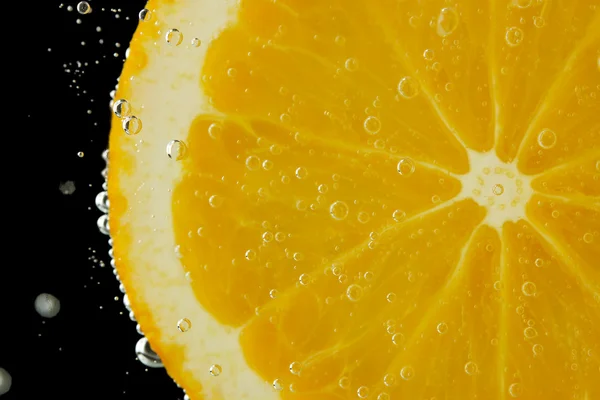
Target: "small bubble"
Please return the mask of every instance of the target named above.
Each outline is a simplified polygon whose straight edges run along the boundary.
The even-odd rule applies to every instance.
[[[523,40],[524,34],[522,30],[520,28],[516,27],[511,27],[506,30],[505,39],[507,44],[512,47],[518,46]]]
[[[139,20],[142,21],[147,22],[151,20],[152,18],[152,13],[150,10],[143,8],[139,13]]]
[[[534,263],[536,267],[542,267],[544,264],[544,260],[540,258],[537,258]]]
[[[345,62],[344,67],[345,65],[346,70],[353,72],[357,70],[358,68],[358,61],[354,58],[348,58]]]
[[[447,7],[441,10],[437,20],[437,34],[442,37],[446,37],[455,31],[458,26],[459,22],[459,16],[454,8]]]
[[[280,379],[276,379],[272,382],[272,386],[274,390],[279,391],[283,390],[283,384]]]
[[[439,334],[444,334],[448,332],[448,326],[445,322],[441,322],[437,325],[436,329]]]
[[[338,381],[338,386],[343,389],[347,389],[349,387],[350,383],[350,379],[347,377],[341,377]]]
[[[363,294],[363,288],[360,286],[356,284],[352,284],[347,287],[346,294],[347,298],[351,301],[355,302],[361,299],[361,298]]]
[[[406,77],[401,78],[397,86],[397,90],[400,95],[406,99],[411,99],[418,95],[419,91],[419,85],[416,79],[407,75]]]
[[[249,261],[255,260],[257,255],[255,250],[250,249],[245,252],[245,258]]]
[[[409,380],[413,378],[415,373],[414,368],[411,366],[405,366],[401,369],[400,374],[401,378],[408,381]]]
[[[113,111],[115,115],[119,118],[124,118],[130,116],[131,112],[131,107],[130,103],[126,100],[125,99],[121,99],[116,101],[113,103]]]
[[[83,153],[85,152],[79,151],[81,152],[77,152],[77,155],[79,158],[83,158],[85,154]]]
[[[415,164],[413,160],[409,158],[401,158],[397,165],[397,171],[400,175],[405,176],[409,176],[413,174],[415,170]]]
[[[170,45],[175,46],[179,46],[182,42],[183,38],[183,34],[177,29],[171,29],[166,32],[165,36],[166,42]]]
[[[588,244],[592,243],[594,238],[593,239],[593,234],[589,232],[588,232],[583,235],[583,241]]]
[[[177,327],[180,332],[187,332],[191,327],[191,322],[189,319],[185,318],[181,319],[177,322]]]
[[[396,377],[392,374],[386,374],[383,379],[384,385],[388,387],[389,387],[393,386],[396,382]]]
[[[217,195],[213,195],[209,197],[209,205],[214,208],[216,208],[220,207],[223,203],[223,198]]]
[[[390,400],[390,396],[389,394],[385,392],[381,392],[377,397],[377,400]]]
[[[424,59],[428,61],[432,61],[434,59],[435,55],[434,50],[430,49],[426,49],[423,53],[423,55]]]
[[[222,368],[221,366],[217,364],[214,364],[210,366],[209,371],[210,374],[215,377],[220,375],[222,372]]]
[[[552,217],[556,219],[557,218],[560,216],[560,212],[557,210],[553,210],[551,214]]]
[[[544,349],[542,345],[540,344],[535,344],[532,346],[532,350],[535,356],[536,355],[540,355],[542,354]]]
[[[516,398],[520,396],[522,392],[522,389],[520,384],[518,383],[514,383],[510,385],[508,391],[510,395],[514,398]]]
[[[340,46],[343,46],[346,42],[346,40],[344,36],[339,35],[335,37],[335,43]]]
[[[195,38],[191,39],[190,43],[192,47],[200,47],[202,42],[201,41],[199,38]]]
[[[101,211],[105,213],[108,212],[109,206],[109,201],[108,196],[106,191],[102,191],[97,194],[97,195],[95,199],[95,204],[97,208]]]
[[[474,375],[477,373],[478,369],[478,368],[477,364],[471,361],[470,361],[466,363],[464,367],[465,373],[468,375]]]
[[[534,296],[536,293],[536,287],[535,283],[528,281],[524,283],[523,284],[521,288],[521,289],[524,295],[529,296]]]
[[[301,369],[301,364],[298,362],[292,362],[289,366],[290,373],[291,373],[294,375],[300,375]]]
[[[332,203],[329,210],[332,217],[336,220],[343,220],[347,217],[349,212],[349,208],[347,204],[345,202],[341,201],[334,201],[336,202]]]
[[[537,140],[539,146],[545,149],[549,149],[555,146],[557,139],[556,135],[554,131],[547,129],[543,129],[539,134]]]
[[[397,296],[395,293],[391,292],[386,295],[386,299],[389,303],[393,303],[396,300]]]
[[[536,28],[542,28],[545,24],[545,20],[543,17],[539,16],[535,16],[533,19],[534,25]]]
[[[268,231],[267,231],[263,233],[262,238],[265,243],[268,243],[272,241],[274,237],[273,233]]]
[[[210,137],[214,139],[218,139],[220,136],[222,132],[222,127],[220,124],[216,123],[211,123],[208,128],[208,133]]]
[[[362,211],[358,213],[357,218],[360,223],[364,223],[363,224],[368,222],[370,218],[369,214],[366,212]]]
[[[380,120],[376,117],[372,116],[368,116],[365,120],[363,125],[365,130],[368,134],[374,135],[378,133],[380,133],[379,132],[381,128],[381,124]]]
[[[369,395],[369,388],[365,386],[360,386],[357,390],[357,395],[359,398],[364,399],[368,397]]]
[[[269,292],[269,297],[273,299],[277,298],[279,291],[275,289],[271,289]]]
[[[304,273],[299,276],[299,283],[304,286],[308,285],[310,282],[310,277],[308,274]]]
[[[595,167],[596,171],[600,172],[600,160],[597,160],[595,164]],[[599,59],[600,61],[600,58]]]
[[[92,9],[90,5],[87,1],[80,1],[77,5],[77,11],[81,14],[83,15],[88,14],[92,12]]]
[[[401,345],[404,342],[405,338],[403,334],[401,333],[395,333],[392,337],[392,343],[397,346]]]
[[[393,219],[397,222],[399,222],[403,220],[406,216],[406,213],[402,210],[395,210],[392,214]]]
[[[307,177],[308,173],[307,169],[303,167],[298,167],[295,171],[295,176],[299,179],[303,179]]]
[[[524,334],[525,338],[530,339],[537,337],[538,334],[535,328],[531,327],[528,327],[524,329]]]
[[[181,160],[185,158],[187,154],[187,148],[186,144],[182,141],[178,140],[172,140],[166,145],[166,150],[168,157],[177,161]]]
[[[142,129],[142,121],[138,118],[135,116],[128,116],[122,120],[122,127],[125,133],[129,135],[137,135]]]
[[[257,156],[251,155],[246,158],[245,162],[246,168],[252,171],[257,170],[260,168],[260,160]]]
[[[445,90],[449,92],[453,90],[454,86],[453,83],[449,82],[447,83],[446,83],[444,87],[445,87]]]
[[[504,188],[502,184],[497,184],[493,186],[492,190],[493,194],[498,196],[503,194],[504,192]]]

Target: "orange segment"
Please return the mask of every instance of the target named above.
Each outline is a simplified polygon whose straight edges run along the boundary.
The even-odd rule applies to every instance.
[[[130,105],[130,114],[114,116],[111,134],[109,179],[110,221],[116,264],[139,324],[169,373],[192,399],[323,399],[591,399],[600,398],[600,268],[600,179],[600,66],[600,5],[591,0],[568,3],[522,0],[484,2],[412,1],[260,0],[224,1],[198,0],[152,1],[146,6],[152,16],[141,23],[134,37],[116,96]]]

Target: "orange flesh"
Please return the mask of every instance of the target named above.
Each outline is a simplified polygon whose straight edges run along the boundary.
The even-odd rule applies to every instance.
[[[445,3],[401,1],[242,0],[237,21],[210,43],[199,88],[210,97],[218,114],[198,116],[188,131],[184,178],[173,190],[174,233],[198,301],[219,323],[242,328],[240,339],[247,364],[264,380],[283,384],[282,399],[379,399],[507,399],[600,399],[600,140],[599,5],[586,0],[564,9],[537,4],[525,9],[509,8],[501,1],[452,4],[461,17],[455,30],[443,40],[429,24],[437,21]],[[483,224],[487,209],[470,199],[453,200],[461,191],[461,177],[470,170],[466,148],[481,152],[494,150],[502,162],[516,161],[522,173],[536,176],[531,184],[536,193],[527,204],[528,221],[507,222],[500,231]],[[419,95],[408,100],[397,93],[398,81],[407,76],[419,81]],[[135,39],[124,75],[135,75],[145,64],[143,51],[135,55]],[[555,131],[557,146],[540,150],[537,133],[547,127]],[[516,47],[506,46],[506,27],[521,28],[524,40]],[[415,163],[414,173],[402,177],[397,170],[398,161],[407,156]],[[127,208],[113,189],[111,222]],[[382,126],[377,134],[365,133],[366,117],[377,116]],[[110,161],[133,173],[136,168],[118,155]],[[170,373],[175,375],[177,356],[172,355]],[[544,18],[545,27],[536,28],[534,18]],[[290,372],[290,364],[302,366],[299,374]]]

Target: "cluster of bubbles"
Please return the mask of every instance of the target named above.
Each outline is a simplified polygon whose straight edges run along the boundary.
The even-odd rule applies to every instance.
[[[102,153],[102,157],[106,163],[106,168],[101,172],[105,180],[103,184],[103,190],[96,195],[95,202],[96,207],[103,213],[97,220],[97,225],[101,233],[106,235],[110,235],[110,229],[108,217],[109,204],[110,204],[107,191],[107,182],[106,182],[109,160],[109,153],[107,149]],[[164,366],[157,354],[151,348],[146,338],[142,337],[136,342],[135,351],[139,361],[147,367],[159,368]],[[120,279],[118,274],[113,256],[112,248],[108,251],[111,258],[110,264],[113,268],[113,272],[120,284],[119,289],[123,294],[123,302],[125,307],[129,312],[129,316],[132,321],[136,321],[135,316],[132,311],[127,293],[126,295],[124,285],[120,283]],[[139,334],[144,335],[139,324],[135,327]],[[112,246],[112,240],[109,238],[109,245]]]

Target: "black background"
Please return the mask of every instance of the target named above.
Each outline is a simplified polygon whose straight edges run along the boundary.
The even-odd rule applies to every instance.
[[[13,103],[16,109],[3,116],[14,128],[4,132],[12,169],[25,175],[20,181],[25,191],[15,198],[24,210],[15,212],[16,216],[24,216],[8,244],[18,246],[17,257],[5,259],[5,267],[13,267],[26,276],[24,282],[5,280],[12,288],[4,292],[3,309],[8,309],[7,301],[18,291],[18,303],[24,305],[16,323],[7,330],[16,333],[13,338],[0,340],[0,363],[12,376],[12,389],[1,399],[182,399],[183,395],[163,369],[148,369],[136,359],[134,348],[139,336],[123,305],[121,293],[109,262],[107,237],[99,232],[95,222],[101,214],[94,204],[95,195],[102,190],[102,170],[106,165],[100,154],[107,147],[110,124],[109,92],[114,88],[123,65],[125,51],[138,21],[138,14],[145,4],[144,0],[91,0],[92,12],[86,15],[77,13],[77,1],[45,0],[19,3],[23,6],[20,12],[4,15],[4,20],[14,18],[19,27],[18,31],[5,32],[4,42],[18,39],[16,79],[8,85],[15,85]],[[34,299],[41,293],[50,293],[61,301],[60,313],[53,319],[44,319],[34,310]],[[66,181],[74,182],[75,192],[64,195],[58,187]],[[16,192],[5,186],[5,193]]]

